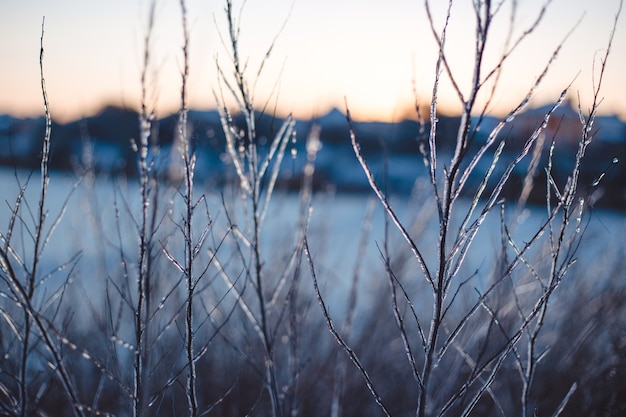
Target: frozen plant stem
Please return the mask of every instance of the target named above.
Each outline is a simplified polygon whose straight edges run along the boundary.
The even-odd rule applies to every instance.
[[[370,393],[385,416],[391,417],[391,414],[384,404],[380,395],[376,389],[372,380],[369,374],[355,352],[347,343],[337,330],[324,300],[321,294],[313,261],[308,244],[307,238],[305,234],[303,245],[304,253],[310,270],[316,297],[321,309],[328,328],[330,332],[364,378],[365,382]]]
[[[31,270],[27,275],[27,292],[26,296],[29,304],[32,303],[35,291],[35,285],[41,252],[41,245],[46,214],[46,197],[49,180],[48,167],[51,132],[51,116],[45,83],[43,62],[44,54],[43,42],[44,38],[45,16],[42,21],[40,44],[40,57],[39,61],[41,88],[44,105],[45,119],[45,130],[42,148],[42,152],[40,168],[41,178],[41,183],[37,222],[35,225],[35,239],[33,256]],[[25,308],[24,336],[22,356],[21,379],[21,416],[24,417],[27,413],[28,406],[30,403],[28,392],[27,371],[30,347],[31,321],[30,312]]]
[[[135,353],[133,407],[133,417],[139,417],[143,415],[144,399],[144,377],[146,361],[146,353],[145,348],[149,310],[148,306],[149,300],[150,257],[151,239],[151,233],[149,229],[149,210],[151,194],[149,186],[151,167],[148,161],[149,141],[151,134],[151,118],[148,114],[147,107],[147,74],[150,64],[150,43],[155,17],[156,2],[152,1],[150,6],[147,31],[144,40],[144,48],[143,65],[141,75],[141,89],[142,93],[141,104],[139,139],[137,146],[141,202],[141,217],[139,225],[139,251],[137,285],[137,303],[135,313]]]
[[[520,102],[488,135],[486,141],[472,149],[472,142],[496,90],[494,85],[488,94],[485,107],[479,110],[478,99],[490,79],[497,82],[504,62],[524,39],[537,27],[551,1],[546,0],[531,26],[514,40],[508,39],[500,59],[491,70],[484,68],[488,40],[493,21],[505,2],[473,1],[475,43],[471,82],[466,92],[462,91],[447,57],[446,40],[453,2],[449,0],[442,30],[436,30],[429,0],[425,0],[424,4],[429,22],[439,50],[431,99],[430,130],[427,149],[422,150],[438,215],[438,230],[436,251],[431,263],[427,261],[405,225],[400,221],[388,198],[377,183],[357,140],[347,104],[347,118],[353,150],[375,194],[411,251],[430,290],[431,298],[429,318],[414,316],[418,336],[416,340],[421,346],[419,370],[405,328],[405,319],[398,315],[398,301],[392,284],[392,301],[400,334],[403,339],[408,360],[413,370],[417,393],[416,416],[422,417],[463,411],[462,416],[471,414],[484,394],[488,393],[496,405],[500,403],[491,388],[500,369],[513,351],[522,377],[522,415],[527,416],[531,383],[541,357],[537,344],[546,316],[550,297],[574,262],[574,255],[581,239],[580,226],[584,204],[575,202],[582,159],[591,140],[590,132],[599,102],[597,98],[614,31],[602,64],[599,80],[594,83],[594,105],[588,120],[581,115],[583,134],[569,180],[561,190],[556,184],[547,168],[547,196],[548,220],[536,229],[535,236],[521,248],[517,247],[507,228],[503,227],[503,235],[516,254],[512,261],[506,261],[503,270],[494,273],[493,282],[465,307],[459,301],[468,283],[477,276],[478,272],[463,281],[459,279],[468,254],[489,213],[503,201],[505,187],[534,147],[541,147],[540,137],[553,113],[565,98],[569,86],[545,115],[542,122],[515,151],[505,150],[506,139],[495,140],[503,127],[525,108],[556,58],[565,40],[558,44],[542,72]],[[437,151],[437,104],[442,74],[446,76],[458,98],[461,114],[452,155],[443,168],[437,168],[441,158]],[[447,398],[439,390],[449,388],[442,386],[438,369],[445,357],[454,356],[448,346],[455,346],[460,357],[470,368],[469,375],[460,379],[458,388],[453,388]],[[512,282],[518,317],[511,319],[490,304],[500,295],[495,290],[508,280]],[[537,293],[521,303],[517,293],[524,267],[528,269],[527,274],[533,277]],[[530,248],[539,246],[545,231],[548,236],[548,259],[529,259]],[[455,208],[462,195],[469,192],[471,200],[468,210]],[[523,335],[527,343],[526,358],[518,353],[517,346]],[[495,344],[491,330],[496,323],[504,343]],[[485,335],[473,335],[469,323],[487,331]],[[367,381],[369,376],[356,358],[351,358]],[[473,175],[480,175],[478,185],[472,190],[469,179]],[[351,351],[328,324],[331,331],[350,356]],[[487,310],[490,322],[481,321],[479,310]],[[547,277],[540,277],[538,265],[546,265]],[[404,304],[413,306],[412,296],[405,293]],[[473,126],[473,114],[479,111],[478,126]],[[484,172],[478,169],[482,159],[488,168]],[[502,324],[506,317],[514,327],[510,329]],[[516,4],[513,0],[511,22],[515,19]],[[385,256],[388,275],[394,276],[389,263]],[[550,201],[556,197],[559,203],[552,209]],[[380,404],[380,397],[370,388],[376,402]],[[498,177],[492,178],[494,172],[502,172]],[[489,182],[492,191],[486,191]]]
[[[593,101],[589,115],[585,118],[579,108],[579,114],[581,122],[581,135],[577,152],[570,176],[571,180],[566,185],[562,193],[561,201],[563,205],[561,223],[555,231],[550,226],[550,248],[551,254],[550,273],[547,285],[549,289],[556,288],[571,266],[575,261],[574,252],[566,250],[570,247],[575,247],[582,238],[580,224],[585,207],[584,200],[576,201],[576,197],[581,164],[587,148],[593,140],[591,129],[595,120],[600,102],[599,94],[601,87],[614,36],[623,6],[623,0],[621,0],[616,13],[604,56],[601,60],[597,83],[594,82]],[[527,343],[527,363],[525,368],[518,363],[522,376],[522,391],[521,395],[522,409],[522,416],[530,416],[531,408],[531,400],[530,393],[537,366],[541,358],[541,353],[537,354],[538,346],[538,337],[545,322],[548,306],[548,297],[542,306],[534,326],[528,330]],[[554,415],[559,415],[578,386],[574,383]],[[551,192],[552,188],[548,180],[546,187],[548,191],[546,195],[546,206],[550,207]],[[568,228],[573,221],[576,227],[572,236],[568,238],[567,234]]]
[[[41,242],[46,214],[45,207],[47,188],[49,180],[48,171],[48,162],[50,145],[51,129],[51,117],[45,83],[43,68],[44,49],[43,45],[45,21],[45,16],[42,21],[40,44],[40,60],[39,58],[41,89],[44,103],[45,121],[45,129],[40,167],[41,175],[41,183],[40,196],[38,208],[38,221],[36,225],[35,243],[31,271],[27,276],[27,292],[26,296],[29,303],[31,303],[35,292],[35,283],[39,260]],[[27,407],[30,402],[28,396],[27,370],[30,347],[31,319],[29,311],[25,310],[24,336],[22,356],[21,379],[21,393],[20,397],[21,401],[21,416],[24,417],[27,413]]]
[[[194,201],[193,191],[195,162],[195,145],[190,145],[189,133],[187,129],[187,81],[189,73],[189,33],[187,23],[187,11],[185,1],[180,0],[182,19],[183,39],[183,68],[181,78],[181,104],[179,112],[178,131],[183,161],[186,190],[184,198],[186,213],[184,221],[185,235],[185,275],[187,287],[186,324],[186,349],[188,369],[187,388],[186,392],[190,417],[198,416],[198,403],[196,389],[196,369],[194,353],[194,329],[193,306],[195,285],[193,264],[195,255],[194,237],[193,233]]]
[[[218,72],[222,82],[220,87],[225,87],[237,104],[239,112],[243,117],[243,127],[238,126],[231,117],[223,97],[216,99],[222,112],[220,116],[229,154],[235,169],[246,211],[247,235],[242,239],[250,251],[249,259],[242,258],[246,266],[245,273],[254,289],[254,305],[242,299],[238,302],[251,319],[262,344],[264,356],[264,387],[266,388],[273,416],[278,417],[282,415],[284,406],[283,395],[279,389],[277,367],[274,349],[275,332],[280,325],[282,314],[278,314],[277,322],[271,322],[274,303],[269,301],[275,299],[282,287],[280,283],[273,287],[273,282],[267,279],[263,265],[262,237],[263,223],[275,186],[287,144],[294,131],[294,122],[291,116],[286,119],[269,145],[266,153],[259,146],[256,128],[256,116],[254,106],[254,88],[250,89],[246,72],[247,66],[241,59],[239,48],[240,22],[236,19],[232,0],[227,0],[225,9],[229,42],[224,43],[229,52],[229,59],[233,72],[227,77],[218,62]],[[255,75],[258,79],[274,45],[275,39],[264,56]],[[256,314],[249,315],[256,309]]]
[[[41,186],[38,216],[35,222],[33,257],[31,271],[27,270],[25,264],[21,264],[24,269],[25,283],[21,282],[11,262],[10,255],[15,253],[8,239],[5,239],[5,249],[0,247],[0,270],[4,273],[16,303],[24,311],[24,328],[22,340],[22,358],[20,366],[19,396],[19,410],[16,414],[23,416],[32,415],[35,411],[30,409],[33,403],[28,394],[30,383],[28,379],[28,365],[30,353],[30,338],[33,326],[39,333],[39,342],[43,344],[53,357],[49,363],[55,374],[59,377],[61,385],[75,416],[83,416],[83,409],[80,403],[76,390],[69,374],[63,362],[63,357],[51,333],[51,324],[33,304],[35,291],[35,281],[37,277],[37,267],[45,247],[46,238],[44,231],[44,225],[47,211],[46,206],[46,197],[49,178],[48,173],[48,162],[51,133],[51,119],[43,69],[43,60],[44,50],[43,46],[45,17],[42,22],[40,57],[40,72],[41,86],[44,103],[46,126],[43,145],[41,167],[42,182]],[[14,215],[17,215],[17,206]]]

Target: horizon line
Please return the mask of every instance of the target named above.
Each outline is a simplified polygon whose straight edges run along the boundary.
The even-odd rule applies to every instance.
[[[271,112],[267,111],[267,106],[258,106],[254,110],[260,114],[270,114],[274,117],[284,119],[291,115],[298,121],[311,121],[322,118],[336,111],[346,116],[346,109],[335,105],[326,105],[323,110],[310,111],[310,116],[305,116],[303,111],[287,111],[279,106],[273,108]],[[418,117],[415,105],[407,106],[390,117],[375,116],[375,112],[360,111],[350,108],[351,118],[356,122],[364,122],[393,123],[409,120],[417,121]],[[69,114],[57,116],[58,112],[51,111],[53,121],[60,124],[67,124],[97,116],[109,108],[114,108],[133,111],[139,113],[139,106],[111,101],[95,105],[81,116],[74,114]],[[7,116],[19,119],[36,119],[44,117],[44,110],[38,111],[11,111],[7,109],[0,109],[0,116]],[[598,117],[617,117],[621,122],[626,124],[626,116],[613,109],[603,109],[601,105],[598,110]],[[160,119],[171,116],[178,113],[180,109],[174,106],[170,108],[160,105],[158,109],[154,109],[154,113]],[[451,110],[445,103],[439,105],[437,114],[443,117],[459,117],[462,112]],[[543,107],[554,103],[556,101],[543,100],[533,105],[528,105],[523,112]],[[217,106],[209,107],[191,106],[186,110],[205,112],[218,111]],[[489,117],[500,118],[506,116],[507,111],[488,111],[484,114]],[[421,114],[427,119],[430,114],[429,103],[420,105]],[[563,102],[559,107],[569,107],[577,110],[578,105],[571,99]],[[232,114],[240,114],[236,110]]]

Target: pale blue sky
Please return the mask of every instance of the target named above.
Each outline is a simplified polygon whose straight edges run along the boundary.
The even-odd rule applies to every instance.
[[[346,96],[354,114],[359,118],[393,120],[405,117],[413,102],[412,79],[416,80],[419,96],[430,99],[434,71],[435,45],[426,22],[422,0],[248,0],[243,14],[242,29],[243,56],[250,56],[250,67],[254,68],[285,18],[289,18],[257,88],[257,104],[261,106],[280,77],[279,109],[281,113],[293,112],[300,117],[310,117],[324,113],[334,106],[341,107]],[[139,75],[149,0],[3,0],[0,10],[0,113],[31,115],[42,113],[38,63],[41,20],[46,15],[45,49],[45,74],[53,115],[62,120],[89,115],[106,103],[121,103],[137,108],[140,88]],[[605,47],[619,0],[554,0],[541,26],[505,67],[503,86],[493,104],[493,112],[502,112],[521,99],[558,43],[584,14],[583,20],[566,44],[537,97],[537,105],[554,98],[575,76],[574,91],[580,93],[585,107],[592,92],[592,68]],[[199,108],[215,107],[212,91],[216,86],[215,56],[222,61],[226,56],[213,19],[224,29],[223,1],[217,0],[188,0],[192,47],[191,60],[190,98],[192,106]],[[152,85],[153,101],[160,115],[175,110],[179,96],[181,33],[179,0],[158,0],[153,53],[157,76]],[[626,10],[617,33],[605,81],[603,113],[617,113],[626,120]],[[472,57],[471,0],[457,0],[453,12],[449,44],[450,61],[459,79],[467,86]],[[526,28],[540,9],[543,0],[520,1],[517,32]],[[492,52],[499,53],[509,16],[503,12],[500,25],[495,25]],[[444,84],[441,94],[442,107],[454,112],[456,104]],[[439,22],[443,22],[444,0],[431,0]]]

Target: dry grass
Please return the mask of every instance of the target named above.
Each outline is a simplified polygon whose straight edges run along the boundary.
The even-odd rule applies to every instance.
[[[120,179],[104,192],[86,151],[80,185],[73,187],[88,194],[82,232],[58,237],[67,207],[84,203],[70,193],[60,208],[51,214],[48,163],[51,119],[43,73],[43,28],[41,55],[41,77],[47,126],[43,141],[37,206],[31,206],[26,192],[36,186],[16,173],[18,192],[10,203],[10,221],[0,236],[0,415],[204,415],[341,416],[398,415],[441,416],[621,415],[625,410],[626,322],[621,252],[591,266],[575,264],[585,246],[586,223],[593,218],[579,189],[579,176],[587,148],[593,144],[592,126],[599,105],[603,72],[610,56],[612,34],[592,91],[594,103],[589,113],[581,115],[581,140],[566,183],[553,180],[554,146],[544,146],[543,128],[567,94],[567,85],[541,123],[511,159],[502,152],[507,140],[501,133],[527,105],[562,46],[561,42],[532,87],[478,148],[472,142],[477,125],[471,122],[474,115],[484,116],[489,103],[478,109],[476,97],[499,79],[503,63],[542,21],[545,7],[521,38],[511,40],[497,65],[486,69],[483,59],[493,20],[499,18],[500,6],[488,1],[475,2],[475,44],[472,86],[467,90],[457,83],[445,44],[448,21],[436,23],[424,1],[439,50],[429,116],[419,132],[428,177],[419,179],[404,214],[371,170],[354,130],[348,106],[346,122],[355,154],[383,215],[382,236],[375,237],[373,221],[381,213],[372,205],[354,235],[356,257],[351,277],[336,276],[323,255],[325,245],[334,250],[315,223],[314,166],[324,133],[314,126],[306,139],[301,188],[290,216],[279,209],[284,201],[276,185],[290,142],[296,140],[293,118],[287,117],[267,144],[259,140],[255,126],[263,116],[253,88],[262,77],[267,53],[253,72],[239,52],[240,29],[234,2],[225,0],[227,62],[217,61],[220,77],[213,93],[220,115],[234,182],[210,195],[195,179],[196,145],[187,117],[187,81],[190,69],[186,4],[181,0],[183,44],[180,111],[176,138],[180,184],[170,184],[157,175],[154,163],[160,151],[148,103],[153,5],[146,30],[139,137],[133,140],[139,176],[125,185]],[[441,79],[446,76],[457,92],[461,117],[454,150],[448,158],[438,153],[437,108]],[[522,220],[529,209],[526,199],[532,189],[545,193],[545,205],[531,227]],[[504,193],[513,173],[523,162],[527,168],[520,197],[512,200]],[[52,241],[77,249],[63,261],[48,255]],[[489,167],[478,184],[469,180],[485,163]],[[545,171],[546,184],[537,184],[536,173]],[[598,287],[588,276],[607,276]],[[55,261],[52,273],[43,268]]]

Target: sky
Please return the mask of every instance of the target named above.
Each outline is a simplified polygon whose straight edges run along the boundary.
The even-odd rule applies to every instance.
[[[432,95],[437,49],[424,9],[424,0],[247,0],[241,12],[241,55],[246,64],[256,106],[274,109],[281,115],[292,113],[301,119],[321,116],[334,107],[344,109],[346,100],[355,119],[392,121],[414,116],[415,97],[427,104]],[[44,72],[52,116],[61,122],[92,115],[108,103],[139,109],[141,92],[140,76],[150,0],[1,0],[0,7],[0,113],[26,117],[44,113],[39,77],[39,54],[42,20],[45,15]],[[505,63],[489,112],[498,116],[507,112],[525,96],[562,40],[571,32],[531,103],[538,106],[557,99],[561,91],[571,83],[571,98],[580,98],[583,110],[590,106],[594,86],[620,0],[553,0],[539,26]],[[192,108],[207,109],[216,107],[215,93],[220,88],[216,63],[229,75],[232,67],[223,40],[227,33],[223,0],[187,0],[190,40],[189,102]],[[183,41],[179,0],[157,0],[147,87],[149,105],[160,117],[177,110],[179,104]],[[474,40],[472,0],[454,0],[446,49],[452,73],[465,94],[471,85]],[[603,82],[601,114],[617,114],[626,121],[626,9],[619,23]],[[506,2],[494,21],[484,67],[486,72],[500,57],[510,26],[510,1]],[[512,32],[515,38],[530,26],[543,6],[544,0],[521,0]],[[459,112],[459,99],[445,79],[439,90],[439,110],[452,114]],[[446,0],[430,0],[436,27],[440,30],[444,23]],[[255,76],[272,40],[277,39],[259,77]],[[241,1],[235,1],[235,8],[239,13]]]

